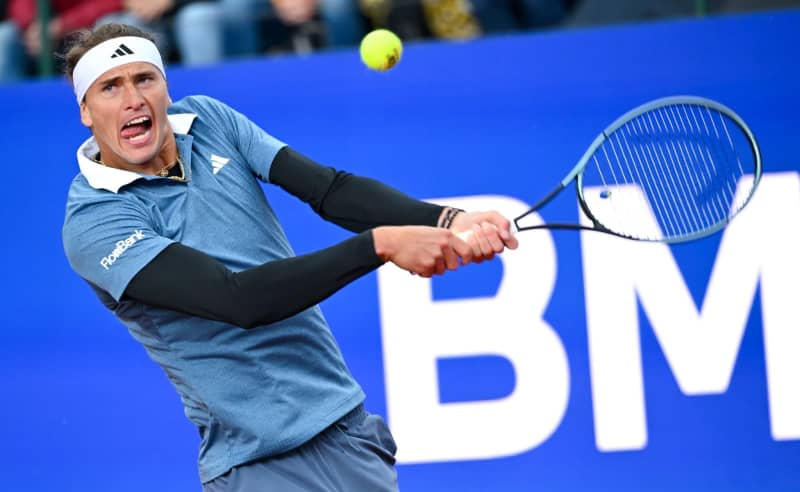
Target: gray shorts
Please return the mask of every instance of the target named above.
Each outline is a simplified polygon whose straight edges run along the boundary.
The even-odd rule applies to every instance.
[[[301,446],[286,453],[237,466],[225,474],[203,485],[203,492],[348,492],[359,491],[382,492],[398,492],[395,459],[396,446],[387,425],[381,417],[367,412],[360,405],[337,422]]]

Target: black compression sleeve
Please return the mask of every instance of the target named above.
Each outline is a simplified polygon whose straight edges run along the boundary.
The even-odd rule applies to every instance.
[[[323,218],[351,231],[359,232],[382,225],[436,225],[443,207],[414,199],[394,189],[375,180],[357,176],[320,165],[288,147],[283,147],[273,160],[270,171],[269,180],[308,204]]]
[[[371,230],[353,237],[336,245],[311,254],[271,262],[237,273],[232,272],[215,259],[199,251],[177,243],[170,245],[158,255],[132,279],[125,292],[126,296],[150,305],[169,309],[204,318],[226,322],[245,328],[253,328],[287,318],[320,302],[349,283],[380,266],[383,262],[375,253]]]

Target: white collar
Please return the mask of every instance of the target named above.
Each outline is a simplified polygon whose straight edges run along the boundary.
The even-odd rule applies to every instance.
[[[81,145],[77,152],[77,159],[81,173],[93,188],[104,189],[116,193],[123,186],[143,177],[145,175],[129,171],[110,167],[99,164],[92,159],[99,151],[99,147],[93,135]],[[184,113],[167,116],[174,133],[181,134],[188,134],[193,122],[197,115],[190,113]]]

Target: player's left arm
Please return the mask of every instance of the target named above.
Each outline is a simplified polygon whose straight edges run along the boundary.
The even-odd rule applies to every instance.
[[[407,225],[448,226],[447,219],[450,208],[414,199],[393,188],[373,179],[357,176],[318,164],[267,133],[247,117],[219,101],[205,97],[200,97],[195,100],[201,105],[195,109],[212,112],[224,123],[219,126],[227,131],[256,177],[263,181],[276,184],[308,204],[322,217],[353,232],[362,232],[378,226]],[[452,218],[452,225],[471,227],[473,232],[467,241],[472,248],[475,262],[490,257],[507,247],[515,247],[515,240],[501,237],[506,228],[497,214],[490,213],[486,217],[490,226],[473,227],[478,215],[461,213]]]
[[[321,217],[354,232],[359,232],[382,225],[435,225],[448,227],[457,233],[469,230],[473,232],[468,239],[476,259],[488,259],[506,247],[516,248],[516,239],[509,233],[510,221],[497,212],[450,212],[449,208],[414,199],[397,190],[374,179],[358,176],[321,165],[287,146],[278,152],[270,168],[269,180],[310,205]]]
[[[353,232],[361,232],[381,225],[426,225],[431,226],[442,225],[441,220],[447,207],[445,207],[414,199],[393,188],[373,179],[355,175],[318,164],[309,158],[288,147],[284,147],[278,153],[270,166],[269,181],[305,202],[318,214],[323,218]]]

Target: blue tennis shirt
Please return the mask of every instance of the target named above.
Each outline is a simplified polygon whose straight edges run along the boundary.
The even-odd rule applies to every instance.
[[[185,182],[110,168],[92,161],[99,148],[92,137],[77,150],[81,172],[70,185],[62,240],[71,266],[86,281],[167,374],[182,399],[186,416],[199,428],[202,439],[198,460],[201,481],[206,482],[247,461],[284,452],[306,442],[364,400],[364,393],[351,376],[321,311],[315,306],[285,320],[250,330],[143,304],[122,296],[131,279],[168,245],[176,241],[214,257],[234,272],[295,255],[257,180],[267,181],[272,160],[284,145],[225,104],[207,97],[191,96],[170,106],[169,117],[185,169]]]

